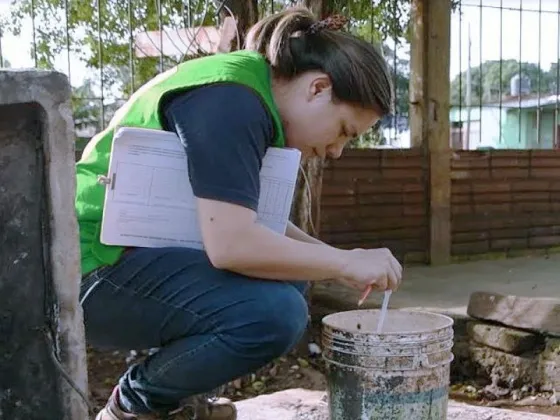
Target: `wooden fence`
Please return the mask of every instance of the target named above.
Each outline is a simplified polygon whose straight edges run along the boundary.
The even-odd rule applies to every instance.
[[[451,257],[455,259],[471,258],[490,253],[514,255],[545,252],[560,245],[560,150],[504,150],[488,152],[464,151],[456,152],[451,159],[450,248]],[[402,150],[349,150],[340,160],[329,162],[325,171],[320,218],[321,239],[343,248],[387,246],[402,260],[408,263],[429,263],[430,236],[429,197],[429,167],[427,156],[421,148]]]

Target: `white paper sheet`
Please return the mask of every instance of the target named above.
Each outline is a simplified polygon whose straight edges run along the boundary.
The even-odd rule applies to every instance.
[[[203,248],[194,195],[189,181],[187,157],[184,148],[175,133],[138,128],[123,127],[116,131],[110,160],[109,173],[105,174],[109,180],[105,199],[101,235],[101,242],[108,245],[147,247],[181,246],[199,249]],[[261,187],[258,209],[258,222],[284,235],[290,213],[301,155],[299,151],[292,149],[269,148],[264,158],[260,175]]]

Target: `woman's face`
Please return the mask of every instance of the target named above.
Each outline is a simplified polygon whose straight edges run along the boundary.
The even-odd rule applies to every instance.
[[[335,159],[339,158],[345,145],[352,139],[364,133],[380,119],[379,114],[372,110],[333,101],[332,85],[328,76],[318,72],[309,72],[290,81],[276,83],[274,87],[275,98],[283,121],[287,147],[299,149],[304,157],[321,156]]]

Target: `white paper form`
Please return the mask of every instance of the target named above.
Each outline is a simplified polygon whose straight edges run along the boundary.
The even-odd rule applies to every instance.
[[[188,176],[188,165],[186,153],[176,134],[159,130],[124,127],[116,131],[112,149],[108,174],[101,233],[101,242],[108,245],[147,247],[179,246],[202,249],[203,245],[198,219],[196,203]],[[269,148],[264,158],[260,176],[261,188],[258,210],[258,222],[280,233],[285,233],[295,189],[301,153],[293,149]]]
[[[299,166],[301,153],[293,149],[268,148],[264,157],[260,173],[260,193],[257,214],[257,221],[275,231],[280,233],[285,234],[286,229],[291,210]]]

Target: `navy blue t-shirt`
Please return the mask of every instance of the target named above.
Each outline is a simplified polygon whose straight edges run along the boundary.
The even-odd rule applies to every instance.
[[[194,195],[198,197],[228,202],[257,210],[260,189],[259,176],[262,160],[268,146],[272,145],[274,137],[274,125],[271,117],[258,95],[245,86],[234,84],[216,84],[196,88],[171,98],[163,104],[164,129],[176,132],[186,149],[189,168],[189,173]]]

